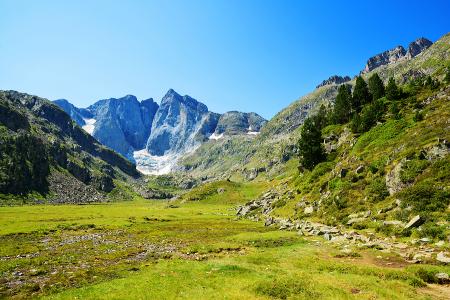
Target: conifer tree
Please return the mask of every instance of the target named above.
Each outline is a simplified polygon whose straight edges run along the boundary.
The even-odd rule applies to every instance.
[[[370,77],[368,81],[368,85],[369,91],[372,96],[372,98],[374,101],[379,99],[385,96],[385,88],[383,83],[377,73],[375,73]]]
[[[325,159],[325,153],[322,141],[321,131],[317,125],[314,121],[314,118],[307,118],[305,121],[301,130],[301,135],[300,139],[298,143],[300,158],[301,165],[305,168],[311,170],[319,163]]]
[[[348,122],[351,114],[351,95],[350,90],[348,85],[344,84],[339,87],[335,102],[333,113],[333,122],[336,124],[342,124]]]
[[[352,110],[355,112],[360,112],[362,108],[363,105],[370,103],[372,99],[370,94],[366,83],[362,77],[359,75],[356,79],[355,87],[354,87],[352,99]]]
[[[398,100],[400,97],[400,92],[397,86],[393,77],[390,77],[388,83],[386,87],[386,97],[390,100]]]

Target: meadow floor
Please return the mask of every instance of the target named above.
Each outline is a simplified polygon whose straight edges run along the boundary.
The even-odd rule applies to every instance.
[[[49,205],[0,207],[0,298],[101,299],[278,299],[449,299],[448,286],[429,285],[425,287],[418,274],[425,272],[427,266],[407,265],[394,255],[376,253],[369,249],[343,253],[329,242],[317,237],[306,238],[298,236],[295,232],[280,231],[271,227],[264,227],[262,223],[236,219],[234,205],[200,201],[174,205],[167,202],[138,200],[130,202],[77,206],[73,205],[53,206]],[[448,272],[448,267],[441,267]]]

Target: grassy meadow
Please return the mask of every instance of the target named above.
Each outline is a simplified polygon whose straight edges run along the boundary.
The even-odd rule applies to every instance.
[[[31,298],[66,299],[319,299],[444,299],[449,293],[441,286],[424,284],[423,277],[436,268],[449,272],[449,267],[415,266],[407,265],[394,255],[373,250],[349,249],[345,252],[319,237],[301,237],[295,232],[281,231],[273,227],[264,227],[262,223],[235,218],[236,203],[249,200],[265,188],[264,184],[242,184],[219,182],[195,189],[177,201],[151,201],[140,199],[128,202],[85,205],[47,205],[0,207],[0,296],[6,298],[27,299]],[[211,192],[222,188],[221,194]]]

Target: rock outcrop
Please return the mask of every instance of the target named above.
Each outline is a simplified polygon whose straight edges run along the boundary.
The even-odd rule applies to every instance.
[[[244,113],[236,111],[231,111],[225,113],[221,115],[218,121],[217,126],[214,132],[216,135],[225,134],[229,135],[240,134],[255,134],[259,132],[262,127],[267,121],[256,113]]]
[[[422,37],[410,43],[405,57],[409,59],[414,57],[430,47],[433,43],[429,40],[425,38]]]
[[[398,46],[394,48],[383,52],[372,57],[368,60],[364,69],[361,73],[367,73],[381,66],[397,62],[398,61],[403,58],[406,54],[406,50],[401,46]]]
[[[341,84],[349,81],[352,79],[348,76],[344,76],[344,77],[336,75],[332,75],[334,76],[331,76],[327,79],[323,81],[318,86],[317,84],[316,88],[319,88],[323,86],[334,84]]]
[[[422,37],[414,41],[409,44],[408,51],[405,50],[403,46],[398,46],[392,49],[385,51],[370,58],[367,62],[365,68],[361,72],[362,74],[367,73],[381,66],[391,64],[404,59],[410,59],[418,55],[430,47],[433,43],[429,40]]]

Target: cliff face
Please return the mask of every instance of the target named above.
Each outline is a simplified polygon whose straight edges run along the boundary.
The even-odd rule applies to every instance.
[[[409,44],[408,51],[405,50],[402,46],[398,46],[392,49],[385,51],[370,58],[368,60],[365,67],[361,72],[362,74],[367,73],[381,66],[391,64],[404,59],[410,59],[418,55],[422,52],[430,47],[433,43],[425,38],[419,38]]]
[[[211,117],[209,112],[207,106],[188,96],[181,96],[171,89],[167,93],[163,98],[160,106],[154,118],[149,139],[148,138],[146,149],[152,155],[162,156],[171,152],[178,152],[190,149],[213,132],[217,124],[217,120]]]

